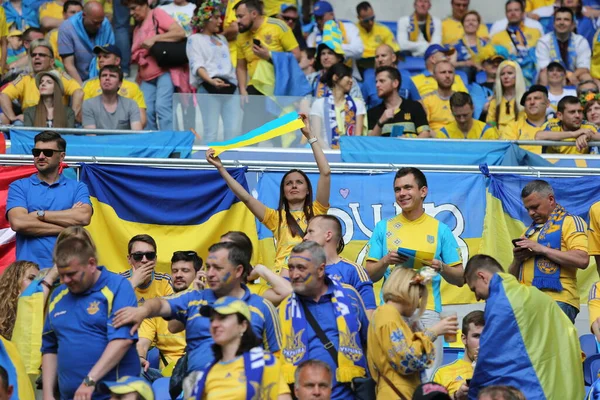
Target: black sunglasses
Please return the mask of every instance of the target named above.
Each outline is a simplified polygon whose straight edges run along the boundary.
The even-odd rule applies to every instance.
[[[375,15],[373,15],[373,16],[362,19],[361,22],[366,23],[370,22],[375,20]]]
[[[136,261],[142,261],[144,257],[145,256],[147,260],[152,261],[156,258],[156,252],[136,252],[129,255]]]
[[[283,16],[283,19],[289,22],[295,22],[300,18],[296,17],[293,17]]]
[[[41,153],[43,153],[45,157],[51,157],[53,156],[55,152],[60,153],[64,151],[65,150],[43,149],[33,148],[32,151],[32,155],[35,157],[39,157]]]

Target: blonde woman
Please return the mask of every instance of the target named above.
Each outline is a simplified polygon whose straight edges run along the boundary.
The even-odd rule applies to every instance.
[[[11,339],[16,320],[18,299],[20,294],[34,281],[39,272],[39,266],[34,263],[26,261],[16,261],[9,265],[0,277],[0,293],[2,293],[0,300],[0,335],[9,340]]]
[[[411,398],[418,385],[425,381],[425,370],[432,366],[436,356],[434,342],[438,336],[445,334],[456,334],[458,327],[457,317],[447,317],[428,329],[421,330],[418,320],[425,310],[427,302],[426,278],[412,269],[397,266],[392,272],[383,287],[383,297],[385,304],[379,307],[374,313],[369,327],[367,352],[370,372],[377,384],[377,399],[389,399],[402,397]]]
[[[525,80],[520,66],[513,61],[507,60],[501,63],[498,68],[494,88],[494,93],[489,105],[486,122],[491,126],[496,127],[501,135],[506,130],[509,123],[517,120],[524,113],[523,109],[520,105],[521,98],[525,92]]]

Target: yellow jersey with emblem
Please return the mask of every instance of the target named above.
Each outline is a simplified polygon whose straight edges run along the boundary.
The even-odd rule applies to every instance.
[[[237,19],[233,7],[242,0],[232,0],[227,2],[227,6],[223,20],[223,30],[226,30],[231,24],[236,23]],[[235,39],[228,42],[230,53],[231,61],[234,68],[237,66],[237,43]]]
[[[583,219],[577,216],[569,215],[564,218],[561,235],[561,251],[580,250],[587,252],[588,246],[587,225]],[[556,301],[567,303],[579,309],[580,300],[578,292],[577,281],[577,270],[572,268],[560,268],[560,279],[563,289],[561,292],[542,290]],[[535,257],[531,257],[521,265],[520,282],[531,287],[533,281],[535,264]],[[529,239],[533,241],[537,241],[540,231],[538,228]]]
[[[389,28],[382,24],[375,22],[371,31],[369,32],[359,23],[355,24],[358,28],[360,37],[364,46],[364,50],[362,56],[364,58],[370,58],[375,57],[376,50],[380,45],[385,44],[389,45],[395,53],[400,51],[399,45],[396,41],[392,32]]]
[[[501,136],[508,128],[508,124],[517,120],[524,115],[524,111],[520,110],[519,115],[516,115],[516,105],[515,98],[508,100],[506,98],[502,97],[499,108],[497,107],[497,103],[494,97],[490,102],[486,122],[490,125],[496,127]]]
[[[516,54],[517,52],[516,48],[511,38],[506,29],[493,35],[491,39],[491,45],[499,45],[505,48],[512,54]],[[528,27],[522,24],[520,28],[526,40],[527,48],[535,48],[537,42],[540,38],[542,36],[540,31],[534,28]]]
[[[43,4],[39,9],[39,20],[41,24],[43,18],[47,18],[47,17],[56,19],[63,20],[63,4],[56,1],[51,1]]]
[[[246,399],[246,376],[244,368],[243,357],[240,356],[229,362],[218,362],[209,370],[206,380],[203,400],[235,400]],[[261,386],[261,399],[266,400],[275,400],[281,395],[290,393],[289,387],[284,380],[279,361],[271,355],[265,354],[265,360],[269,359],[265,364]]]
[[[554,0],[526,0],[525,8],[525,12],[531,12],[539,8],[551,6],[552,6],[557,2]]]
[[[590,150],[589,146],[585,148],[582,151],[578,150],[576,146],[555,146],[546,148],[546,153],[551,154],[589,154]],[[562,132],[563,130],[562,122],[557,118],[549,119],[546,124],[539,131],[545,131]],[[584,120],[579,129],[589,129],[598,134],[598,129],[596,125],[588,122]],[[574,138],[570,138],[566,139],[563,139],[563,141],[573,142],[577,140]]]
[[[461,22],[451,17],[448,17],[442,21],[442,45],[453,45],[459,41],[460,39],[464,37],[464,31],[463,26]],[[489,38],[489,32],[487,26],[481,22],[477,31],[477,37],[483,39]]]
[[[451,396],[453,396],[467,379],[471,379],[473,375],[473,367],[471,362],[465,361],[462,357],[449,364],[439,368],[435,371],[431,381],[438,383],[445,387]]]
[[[542,126],[537,126],[531,123],[526,117],[526,115],[522,115],[517,121],[513,121],[509,123],[500,135],[500,139],[505,140],[535,140],[535,136],[537,132],[542,130]],[[520,145],[521,148],[536,154],[542,154],[542,146],[536,146]]]
[[[448,139],[477,139],[498,140],[499,134],[495,128],[481,121],[473,119],[473,124],[466,136],[460,129],[456,121],[450,123],[442,128],[437,134],[437,138]]]
[[[437,91],[435,91],[425,96],[422,100],[424,109],[425,109],[430,128],[438,134],[443,127],[455,121],[453,114],[452,114],[449,102],[449,98],[441,98]]]
[[[600,281],[595,283],[591,288],[588,297],[588,308],[590,329],[591,332],[591,326],[600,316]]]
[[[7,95],[11,100],[11,101],[18,100],[21,105],[22,109],[35,106],[39,103],[40,97],[39,91],[36,85],[34,75],[22,74],[19,77],[7,85],[2,91],[2,93]],[[61,78],[65,91],[65,95],[62,102],[66,105],[69,101],[69,97],[73,95],[78,90],[82,87],[72,78],[64,72],[61,72]]]
[[[591,207],[589,211],[589,219],[588,242],[589,240],[588,254],[591,256],[600,255],[600,202],[595,202]]]
[[[256,66],[260,58],[256,56],[252,50],[254,39],[260,40],[261,44],[266,47],[269,51],[282,52],[290,52],[299,46],[292,32],[284,21],[273,18],[265,17],[259,28],[255,32],[249,31],[238,34],[237,41],[237,59],[245,59],[247,63],[248,74],[248,78],[251,78],[256,68]]]
[[[134,289],[139,306],[143,305],[144,301],[154,298],[168,296],[174,294],[171,282],[171,278],[168,274],[164,274],[154,271],[151,276],[150,282],[145,285],[143,284]],[[129,280],[132,275],[132,270],[130,269],[120,274]]]
[[[146,103],[142,91],[136,83],[124,79],[117,94],[136,102],[140,109],[146,109]],[[98,96],[102,94],[102,91],[98,77],[87,80],[84,84],[83,88],[84,94],[84,101]]]
[[[437,90],[438,86],[437,82],[428,70],[424,73],[413,76],[412,77],[413,82],[422,98],[428,94]],[[451,89],[455,92],[462,92],[469,93],[469,92],[463,80],[459,75],[455,75],[454,82]]]
[[[186,342],[185,331],[174,334],[168,331],[168,321],[160,317],[144,319],[138,331],[139,339],[144,338],[150,341],[153,346],[157,347],[166,360],[168,365],[174,364],[185,354]],[[160,362],[161,369],[165,367],[164,362],[161,357]]]

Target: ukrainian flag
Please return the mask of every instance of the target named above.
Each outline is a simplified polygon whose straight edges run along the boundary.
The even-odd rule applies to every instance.
[[[536,288],[522,285],[511,274],[499,273],[492,278],[489,288],[490,293],[485,306],[485,326],[480,339],[480,349],[473,377],[470,384],[469,399],[475,400],[480,389],[492,385],[509,385],[520,389],[527,399],[582,399],[585,395],[580,346],[576,329],[563,312],[550,297]]]
[[[13,400],[30,400],[35,398],[33,387],[28,377],[18,351],[14,345],[3,337],[0,335],[0,365],[8,372],[8,384],[13,386],[13,393],[10,399]]]
[[[45,303],[42,282],[43,277],[37,277],[18,298],[18,311],[12,337],[12,341],[19,353],[27,374],[34,377],[40,374],[39,368],[42,362],[42,358],[41,351],[43,326],[45,316],[44,311]]]
[[[219,240],[220,236],[230,230],[244,231],[256,246],[257,240],[255,219],[245,205],[230,191],[225,182],[217,171],[169,169],[134,166],[119,166],[82,164],[81,179],[88,186],[94,211],[91,223],[87,228],[92,235],[97,246],[100,262],[114,272],[121,272],[129,269],[126,257],[128,241],[136,234],[149,234],[157,241],[157,270],[170,273],[170,260],[173,252],[180,250],[194,250],[205,259],[208,247]],[[228,170],[235,179],[248,190],[244,168]]]

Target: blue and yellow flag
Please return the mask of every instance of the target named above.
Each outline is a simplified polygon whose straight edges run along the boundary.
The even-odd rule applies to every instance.
[[[9,398],[12,400],[30,400],[35,398],[33,388],[24,366],[19,355],[19,353],[14,345],[3,337],[0,335],[0,365],[5,368],[8,374],[8,384],[13,386],[13,395]]]
[[[136,234],[149,234],[157,241],[157,269],[161,272],[170,272],[170,260],[174,251],[183,250],[194,250],[205,259],[208,247],[219,240],[220,236],[230,230],[244,231],[256,245],[257,239],[255,218],[242,202],[238,200],[217,171],[168,169],[133,166],[119,166],[82,164],[81,179],[88,186],[94,211],[91,223],[87,228],[92,235],[97,246],[100,262],[114,272],[123,272],[129,268],[126,257],[128,241]],[[244,168],[229,170],[234,179],[247,189]]]
[[[480,348],[477,362],[470,385],[469,399],[475,400],[480,389],[492,385],[509,385],[520,389],[527,399],[582,399],[585,395],[580,346],[576,329],[554,300],[536,288],[522,285],[510,274],[498,273],[491,279],[484,315],[485,326],[480,339]]]

